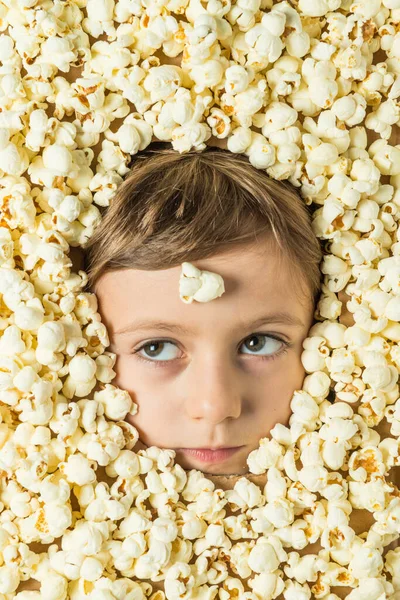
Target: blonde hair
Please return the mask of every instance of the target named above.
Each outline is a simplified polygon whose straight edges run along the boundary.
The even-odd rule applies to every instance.
[[[192,151],[182,154],[157,141],[134,156],[128,174],[118,189],[95,232],[85,245],[85,269],[88,274],[88,287],[93,290],[101,275],[108,271],[123,269],[158,270],[174,267],[185,261],[204,259],[243,244],[258,241],[257,235],[272,235],[278,245],[278,257],[289,259],[290,270],[295,276],[300,273],[315,304],[321,285],[320,262],[322,258],[321,246],[311,227],[310,209],[289,182],[277,181],[267,176],[266,172],[253,167],[245,156],[219,148],[209,147],[202,152]]]

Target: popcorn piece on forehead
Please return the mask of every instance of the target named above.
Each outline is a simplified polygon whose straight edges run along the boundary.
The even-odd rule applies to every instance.
[[[182,263],[182,271],[180,276],[179,285],[180,299],[187,304],[192,303],[194,299],[199,302],[208,302],[222,295],[225,291],[223,278],[218,274],[208,271],[199,269],[190,262],[186,262]]]

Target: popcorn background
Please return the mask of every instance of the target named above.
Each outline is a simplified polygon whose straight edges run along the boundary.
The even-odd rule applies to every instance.
[[[399,371],[400,367],[400,145],[395,144],[400,116],[400,0],[120,0],[0,0],[0,600],[146,600],[227,600],[400,599],[400,494],[398,482],[400,431]],[[314,209],[313,230],[325,244],[323,291],[302,357],[307,376],[292,398],[290,428],[278,424],[247,459],[253,477],[242,477],[232,489],[223,489],[197,470],[186,472],[174,462],[175,451],[152,448],[133,452],[139,433],[123,419],[137,410],[128,393],[112,385],[116,355],[106,351],[109,341],[94,295],[82,292],[88,277],[70,259],[93,232],[127,170],[131,156],[156,139],[169,141],[177,151],[202,150],[213,140],[249,157],[250,162],[276,179],[291,181]],[[257,485],[259,475],[266,477],[266,485]]]

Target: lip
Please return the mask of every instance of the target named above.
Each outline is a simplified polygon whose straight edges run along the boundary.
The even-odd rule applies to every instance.
[[[214,449],[210,448],[178,448],[177,451],[179,451],[204,463],[210,464],[211,463],[217,463],[225,461],[239,451],[243,446],[237,447],[222,447]]]

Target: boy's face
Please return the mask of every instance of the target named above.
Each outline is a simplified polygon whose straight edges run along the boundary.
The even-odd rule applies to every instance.
[[[176,450],[176,462],[186,469],[194,468],[210,474],[243,474],[249,471],[246,461],[249,454],[278,422],[287,425],[291,413],[290,404],[294,391],[302,388],[305,372],[301,362],[302,344],[312,324],[313,309],[311,300],[290,273],[288,266],[284,264],[278,270],[278,258],[273,246],[266,241],[257,245],[245,245],[204,260],[193,261],[196,267],[220,274],[224,278],[225,290],[222,296],[207,303],[183,303],[179,295],[180,266],[158,271],[146,271],[131,269],[107,272],[99,279],[96,291],[103,320],[108,329],[111,345],[108,350],[117,353],[116,376],[112,383],[130,392],[133,400],[138,406],[138,414],[126,417],[139,431],[140,439],[145,445]],[[222,447],[241,447],[226,458],[187,451],[183,449]],[[285,313],[301,323],[295,324],[273,321],[255,325],[250,324],[264,316]],[[157,326],[137,327],[139,322],[159,321],[172,326],[170,331]],[[292,344],[287,349],[282,339]],[[173,329],[174,324],[186,330]],[[131,326],[130,331],[119,332]]]

